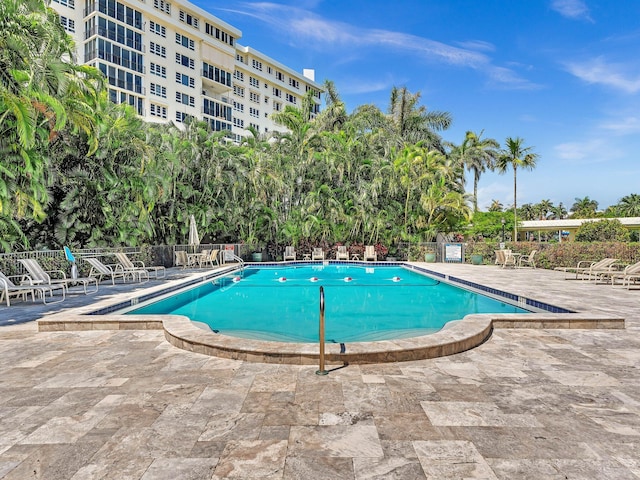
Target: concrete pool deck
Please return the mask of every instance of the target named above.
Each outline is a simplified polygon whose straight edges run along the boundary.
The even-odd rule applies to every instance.
[[[93,479],[97,478],[168,479],[312,479],[529,478],[640,479],[640,291],[563,280],[563,273],[543,270],[505,270],[492,266],[431,264],[429,268],[567,308],[626,320],[625,329],[495,329],[486,342],[471,350],[440,358],[396,363],[351,365],[317,377],[315,365],[276,365],[219,358],[177,349],[166,341],[162,330],[106,330],[38,332],[35,321],[0,327],[0,478]],[[28,303],[14,308],[25,318]],[[97,300],[74,295],[75,303]],[[3,306],[0,316],[14,313]],[[100,287],[100,294],[109,294],[109,287]]]

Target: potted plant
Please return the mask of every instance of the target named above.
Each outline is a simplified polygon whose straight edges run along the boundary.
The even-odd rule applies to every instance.
[[[425,247],[424,261],[428,263],[434,263],[436,260],[436,254],[435,250],[431,247]]]
[[[483,255],[478,253],[475,253],[470,256],[471,262],[474,265],[482,265],[483,263]]]

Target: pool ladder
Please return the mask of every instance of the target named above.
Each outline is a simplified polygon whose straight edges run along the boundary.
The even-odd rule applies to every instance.
[[[318,375],[327,375],[328,371],[325,368],[325,303],[324,288],[320,285],[320,309],[319,332],[319,369],[315,372],[317,376]]]

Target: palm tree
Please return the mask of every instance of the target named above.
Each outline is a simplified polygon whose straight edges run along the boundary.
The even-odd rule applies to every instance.
[[[616,206],[616,210],[618,215],[624,217],[640,217],[640,194],[630,194],[622,198]]]
[[[520,206],[520,215],[523,220],[535,220],[539,215],[539,210],[533,204],[528,203]]]
[[[550,199],[545,199],[540,202],[534,206],[535,210],[536,210],[538,215],[538,219],[543,220],[547,219],[548,215],[554,208],[553,204]]]
[[[3,159],[3,167],[0,172],[0,223],[10,222],[10,218],[23,220],[28,226],[32,221],[41,222],[46,218],[50,196],[47,188],[56,172],[48,150],[57,141],[62,132],[84,135],[84,141],[91,145],[89,154],[97,148],[98,125],[95,113],[95,107],[103,87],[99,71],[90,67],[77,65],[72,62],[74,46],[59,22],[59,16],[41,0],[3,0],[0,4],[0,155]]]
[[[533,147],[524,147],[524,139],[517,137],[516,138],[508,137],[505,142],[506,147],[503,151],[501,156],[497,159],[496,168],[501,174],[506,172],[509,166],[513,169],[514,179],[514,201],[513,205],[514,219],[514,241],[517,240],[517,172],[518,168],[532,169],[535,168],[539,155],[533,152]]]
[[[502,212],[504,208],[502,203],[499,200],[493,199],[490,206],[489,207],[488,211],[493,212]]]
[[[575,201],[571,208],[572,218],[595,218],[598,206],[598,202],[589,198],[587,195],[586,197],[582,198],[575,198]]]
[[[480,176],[488,169],[493,171],[499,152],[495,149],[499,149],[499,143],[494,139],[489,138],[485,139],[481,138],[484,131],[477,134],[471,131],[467,131],[464,140],[461,145],[456,147],[452,150],[451,155],[459,161],[463,166],[474,174],[473,198],[473,211],[477,213],[478,209],[477,201],[478,197],[477,193]]]
[[[549,219],[562,219],[566,218],[568,212],[567,211],[562,202],[557,206],[553,206],[552,210],[551,208]]]
[[[398,88],[393,86],[388,109],[388,116],[392,130],[400,142],[399,146],[421,142],[431,148],[443,151],[440,136],[435,132],[447,129],[451,123],[451,115],[447,112],[434,111],[428,112],[426,106],[419,104],[421,93],[412,94],[406,87]]]

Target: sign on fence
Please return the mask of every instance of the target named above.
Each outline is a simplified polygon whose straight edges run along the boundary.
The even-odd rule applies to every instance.
[[[455,244],[445,244],[445,262],[456,262],[461,263],[463,260],[463,246],[459,242]]]
[[[234,245],[230,244],[231,245],[225,245],[224,248],[224,260],[227,261],[233,261],[234,259]]]

